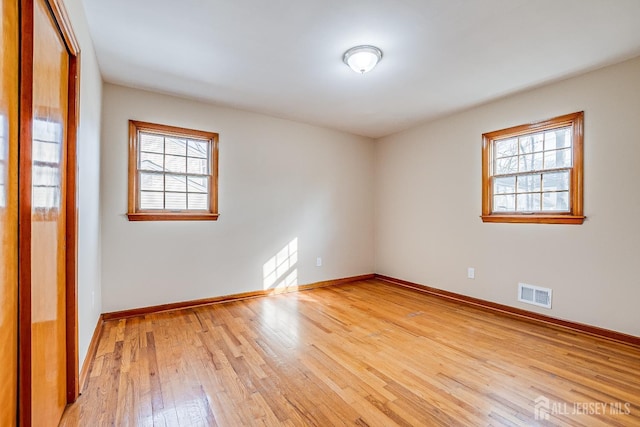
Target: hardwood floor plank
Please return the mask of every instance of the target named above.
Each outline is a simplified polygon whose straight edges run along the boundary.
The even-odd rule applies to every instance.
[[[388,284],[377,279],[288,294],[217,304],[105,322],[83,395],[65,413],[61,426],[246,426],[469,426],[484,425],[507,426],[640,426],[640,348],[549,325],[541,324]],[[548,420],[535,419],[536,398],[548,400]]]

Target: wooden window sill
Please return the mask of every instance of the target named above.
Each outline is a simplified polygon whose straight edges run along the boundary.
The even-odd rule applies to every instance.
[[[483,222],[504,223],[526,223],[549,224],[582,224],[586,218],[585,216],[567,215],[539,214],[522,214],[500,215],[482,215],[481,217]]]
[[[216,221],[220,214],[206,213],[148,213],[127,213],[128,221]]]

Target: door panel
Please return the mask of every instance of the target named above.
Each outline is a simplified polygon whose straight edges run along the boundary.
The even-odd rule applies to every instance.
[[[17,200],[18,100],[18,73],[19,69],[18,42],[18,21],[17,0],[0,0],[0,7],[2,11],[0,47],[0,261],[0,426],[15,426],[17,406],[17,324],[18,314],[17,301],[18,283],[17,220],[18,208]]]
[[[35,0],[34,5],[32,154],[31,237],[31,297],[32,323],[31,330],[32,368],[32,424],[39,426],[57,425],[66,404],[66,324],[65,301],[66,281],[65,277],[66,191],[66,141],[67,131],[69,56],[63,40],[44,0]]]

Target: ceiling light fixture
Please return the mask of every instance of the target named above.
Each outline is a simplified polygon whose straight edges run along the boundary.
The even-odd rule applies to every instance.
[[[355,72],[363,74],[372,70],[382,58],[383,54],[379,48],[369,45],[359,45],[351,48],[344,53],[343,62],[349,66]]]

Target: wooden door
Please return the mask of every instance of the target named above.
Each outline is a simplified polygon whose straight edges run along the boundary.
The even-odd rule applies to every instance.
[[[69,62],[70,58],[66,46],[45,0],[35,0],[33,6],[33,40],[31,186],[31,329],[32,426],[57,426],[67,402],[66,387],[67,378],[66,367],[67,360],[66,331],[66,244],[66,165]]]
[[[17,0],[0,0],[0,8],[2,12],[0,44],[0,426],[15,426],[17,410],[17,367],[18,271],[17,232],[18,222],[17,184],[18,174],[18,84],[19,56],[18,13]]]

